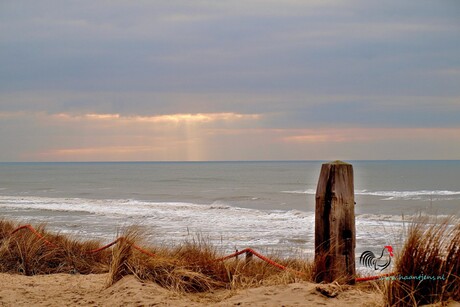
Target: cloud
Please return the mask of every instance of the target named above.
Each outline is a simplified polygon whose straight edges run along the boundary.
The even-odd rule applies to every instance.
[[[92,113],[80,115],[76,115],[67,113],[49,114],[42,114],[38,114],[42,121],[50,121],[60,125],[80,125],[91,126],[92,129],[110,129],[114,131],[136,127],[146,129],[168,129],[172,130],[183,127],[193,127],[197,128],[202,127],[218,127],[224,125],[231,127],[237,125],[241,126],[246,122],[250,125],[259,122],[263,115],[257,114],[218,113],[174,114],[169,114],[149,116],[110,114],[102,114]]]
[[[262,117],[258,114],[247,114],[225,113],[199,113],[195,114],[171,114],[155,116],[120,116],[120,114],[87,114],[83,117],[90,120],[113,120],[121,122],[146,123],[180,123],[184,122],[189,123],[208,123],[218,121],[233,121],[250,119],[251,120],[256,120]],[[67,116],[65,115],[59,114],[58,116]]]
[[[449,145],[458,139],[453,133],[460,122],[460,74],[459,5],[449,1],[441,5],[432,1],[421,5],[416,1],[323,1],[275,0],[222,1],[202,0],[192,1],[82,1],[65,3],[53,0],[2,3],[0,13],[0,140],[6,148],[0,155],[0,160],[31,159],[88,159],[111,155],[112,159],[224,159],[266,158],[283,159],[320,157],[320,149],[326,152],[344,146],[339,152],[359,155],[367,150],[364,144],[372,144],[384,156],[407,156],[403,142],[422,144],[422,137],[416,132],[439,136],[438,150],[413,147],[416,153],[425,152],[425,156],[458,156],[457,147]]]
[[[375,91],[390,91],[414,94],[415,91],[446,91],[447,87],[441,82],[434,87],[418,86],[433,79],[421,74],[410,74],[416,69],[423,72],[443,65],[439,52],[454,62],[459,46],[451,39],[457,32],[458,22],[445,11],[429,16],[424,10],[434,9],[394,3],[400,10],[389,10],[387,6],[358,1],[345,3],[338,1],[287,1],[282,3],[253,1],[222,3],[211,1],[198,1],[191,5],[182,2],[138,3],[119,1],[109,4],[85,2],[64,5],[50,1],[51,10],[44,5],[31,3],[27,11],[13,5],[6,5],[2,28],[10,30],[0,31],[4,61],[2,65],[5,75],[1,86],[5,89],[44,89],[102,90],[221,91],[261,91],[285,89],[348,94]]]
[[[323,129],[297,130],[290,130],[288,136],[283,137],[283,141],[289,143],[306,144],[329,143],[372,143],[382,141],[416,140],[441,139],[449,140],[460,139],[460,126],[448,128],[371,128],[351,127],[339,129]]]
[[[271,128],[263,123],[267,115],[229,113],[175,114],[152,116],[129,116],[118,114],[89,113],[80,115],[64,113],[49,114],[45,113],[2,113],[0,125],[4,149],[1,154],[3,160],[50,161],[88,161],[191,160],[286,159],[325,159],[334,158],[359,159],[373,158],[377,159],[402,158],[430,158],[432,154],[445,158],[455,158],[460,149],[460,127],[430,128],[383,128],[352,125],[336,127],[288,128]]]
[[[34,153],[32,157],[42,157],[48,159],[51,157],[63,159],[67,158],[71,158],[79,157],[85,159],[100,156],[105,158],[109,157],[118,156],[124,156],[148,152],[155,152],[159,149],[152,146],[109,146],[107,147],[96,147],[76,148],[72,148],[58,149],[45,152]]]
[[[16,153],[2,152],[3,160],[64,161],[136,160],[204,160],[208,157],[207,148],[208,139],[214,130],[230,130],[237,128],[257,126],[262,116],[258,114],[218,113],[172,114],[148,116],[130,116],[118,114],[90,113],[81,115],[69,113],[60,113],[50,114],[42,112],[12,112],[8,113],[0,113],[2,120],[0,124],[2,140],[5,146],[16,149]],[[6,134],[11,135],[12,130],[15,136],[6,138]]]

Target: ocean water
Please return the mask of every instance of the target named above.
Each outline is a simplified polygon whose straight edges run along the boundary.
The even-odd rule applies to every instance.
[[[84,238],[93,238],[108,242],[114,239],[127,227],[135,225],[140,228],[149,244],[173,245],[202,236],[225,252],[251,247],[263,252],[281,255],[312,256],[314,247],[314,219],[315,193],[322,162],[316,161],[288,162],[147,162],[107,163],[0,163],[0,217],[26,223],[46,223],[48,229]],[[383,246],[392,245],[396,252],[404,237],[404,230],[415,216],[421,214],[430,215],[434,221],[450,215],[460,218],[460,161],[351,161],[354,169],[355,184],[357,255],[366,250],[381,251]]]

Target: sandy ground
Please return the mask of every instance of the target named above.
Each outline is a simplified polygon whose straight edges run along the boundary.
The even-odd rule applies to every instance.
[[[383,304],[382,298],[378,293],[359,289],[360,287],[326,285],[320,286],[309,283],[297,283],[286,285],[265,287],[236,291],[223,290],[212,293],[187,295],[179,294],[167,290],[152,283],[144,283],[137,280],[132,276],[126,277],[114,285],[108,288],[104,287],[107,275],[74,275],[60,274],[30,277],[18,275],[0,274],[0,306],[141,306],[298,306],[378,306]],[[460,303],[450,303],[449,307],[460,307]]]

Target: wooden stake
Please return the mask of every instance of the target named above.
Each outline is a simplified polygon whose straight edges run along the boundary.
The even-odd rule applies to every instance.
[[[253,259],[253,255],[252,252],[248,251],[245,253],[245,259],[246,263],[248,263]]]
[[[352,165],[339,161],[322,164],[321,172],[317,186],[316,197],[315,224],[315,278],[316,282],[330,282],[334,281],[350,283],[354,283],[355,277],[355,251],[356,237],[354,207],[354,194],[353,171]]]

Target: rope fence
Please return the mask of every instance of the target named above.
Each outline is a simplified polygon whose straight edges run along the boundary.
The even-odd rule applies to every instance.
[[[215,260],[215,262],[222,262],[227,260],[233,258],[237,257],[242,254],[246,254],[247,260],[252,258],[252,254],[265,262],[284,271],[288,271],[301,276],[307,276],[305,273],[286,267],[263,255],[250,248],[247,248],[242,250]],[[49,241],[45,238],[37,231],[30,225],[24,225],[17,228],[11,232],[11,236],[17,233],[22,230],[28,230],[35,235],[38,239],[43,241],[47,246],[54,248],[58,248],[57,245]],[[95,254],[111,247],[125,240],[125,237],[119,237],[114,241],[110,243],[99,248],[83,252],[83,254]],[[394,273],[385,274],[376,276],[370,276],[358,278],[354,278],[356,282],[362,282],[380,279],[380,278],[395,275]],[[154,253],[148,251],[132,243],[132,248],[150,257],[157,257]]]

